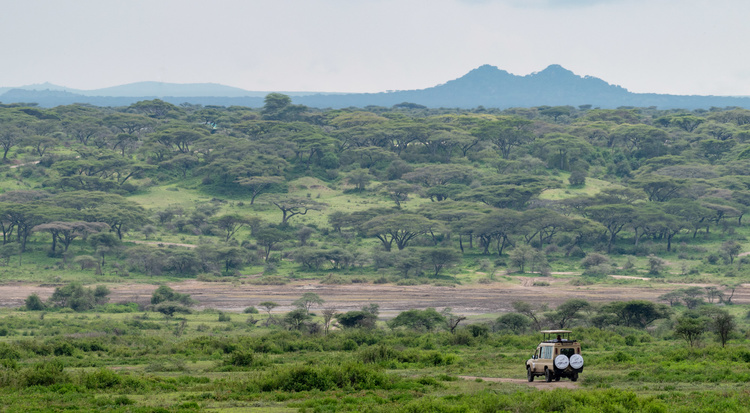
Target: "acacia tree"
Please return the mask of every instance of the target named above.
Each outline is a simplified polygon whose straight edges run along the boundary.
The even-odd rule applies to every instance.
[[[529,303],[522,301],[515,301],[511,303],[514,310],[518,313],[527,316],[533,323],[536,330],[541,329],[542,323],[540,317],[540,313],[547,310],[546,303],[540,307],[536,307]]]
[[[259,229],[254,233],[254,237],[263,248],[264,257],[264,261],[267,262],[274,247],[278,245],[278,244],[291,238],[291,234],[276,228],[265,227]]]
[[[736,328],[736,323],[733,315],[729,314],[729,312],[725,310],[719,310],[710,315],[712,328],[716,333],[722,346],[725,347],[730,335]]]
[[[657,319],[665,318],[669,316],[669,308],[662,304],[658,304],[644,300],[633,300],[625,302],[613,302],[603,306],[600,312],[614,314],[617,318],[620,324],[629,327],[645,328]]]
[[[513,148],[533,140],[533,135],[530,130],[532,122],[520,117],[514,116],[501,118],[495,121],[488,121],[483,123],[472,131],[472,134],[482,139],[494,143],[500,152],[503,158],[508,159]]]
[[[260,303],[259,302],[259,306],[264,308],[268,315],[265,324],[268,327],[274,318],[271,312],[274,308],[279,307],[279,304],[275,302],[271,301],[265,301]]]
[[[256,197],[272,189],[274,185],[278,185],[284,183],[284,178],[280,176],[253,176],[251,177],[237,179],[237,183],[246,188],[250,191],[251,197],[250,205],[253,205]]]
[[[241,215],[237,214],[228,214],[215,218],[213,221],[217,226],[225,232],[225,237],[224,241],[228,242],[241,228],[250,223],[249,219]]]
[[[586,208],[586,213],[588,217],[602,224],[606,229],[608,236],[608,241],[607,252],[610,253],[616,239],[618,233],[633,220],[636,210],[633,206],[624,204],[611,204],[609,205],[602,205]]]
[[[420,255],[421,259],[434,269],[433,277],[438,277],[441,271],[456,264],[461,260],[461,254],[452,248],[442,247],[434,247],[420,250]]]
[[[580,317],[580,312],[591,307],[591,305],[588,301],[581,299],[570,299],[559,305],[555,311],[550,313],[545,314],[545,316],[552,324],[561,329],[565,329],[574,320]]]
[[[686,340],[690,347],[692,347],[698,342],[700,338],[706,330],[706,319],[702,317],[694,317],[687,315],[678,318],[674,331],[675,335]]]
[[[427,308],[424,310],[420,310],[414,309],[405,311],[401,313],[393,319],[388,322],[388,326],[393,329],[402,326],[404,326],[414,330],[423,331],[431,331],[440,325],[445,325],[446,321],[445,316],[436,311],[434,308]]]
[[[416,237],[439,229],[440,227],[438,223],[420,215],[408,213],[396,213],[377,216],[364,223],[361,227],[368,236],[372,236],[380,240],[383,246],[386,251],[390,251],[394,242],[398,249],[402,250]]]
[[[327,204],[303,197],[287,196],[289,197],[273,197],[269,198],[269,202],[277,207],[282,213],[282,225],[286,225],[291,218],[298,215],[306,215],[308,211],[313,210],[319,211],[324,209],[327,205]]]
[[[33,232],[49,232],[52,237],[52,245],[51,250],[52,254],[56,254],[56,247],[58,242],[63,245],[63,252],[67,252],[68,249],[73,240],[78,237],[85,237],[89,234],[95,233],[103,230],[109,228],[108,224],[100,222],[73,221],[75,222],[54,221],[33,227]]]
[[[309,292],[305,292],[299,299],[295,300],[292,304],[297,307],[304,310],[307,313],[309,313],[311,307],[315,305],[320,305],[326,302],[322,298],[315,293]]]

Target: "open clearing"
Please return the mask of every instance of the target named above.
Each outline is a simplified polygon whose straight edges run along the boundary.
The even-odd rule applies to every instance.
[[[534,277],[514,277],[512,281],[451,287],[430,285],[402,286],[391,284],[359,284],[329,285],[310,280],[291,283],[284,285],[254,285],[238,280],[234,282],[204,282],[192,280],[168,284],[176,291],[189,294],[199,302],[197,309],[211,308],[226,311],[238,312],[251,305],[257,306],[261,301],[274,301],[281,305],[274,312],[282,313],[292,309],[291,303],[306,292],[314,292],[326,301],[326,306],[342,311],[354,310],[371,303],[378,304],[384,317],[389,318],[407,309],[432,307],[437,308],[451,307],[455,313],[469,315],[494,314],[512,311],[511,302],[519,300],[535,304],[547,304],[553,308],[570,298],[579,298],[594,302],[609,302],[619,300],[643,299],[656,301],[658,296],[678,288],[684,288],[687,284],[654,284],[645,282],[641,285],[627,285],[597,284],[582,286],[571,285],[567,279],[542,277],[538,279],[548,282],[549,286],[533,286]],[[22,307],[25,298],[34,293],[45,299],[51,295],[56,286],[15,283],[0,285],[0,307]],[[147,305],[156,285],[135,283],[108,284],[112,292],[110,302],[135,302]],[[738,304],[750,303],[750,289],[746,284],[736,290],[733,301]]]

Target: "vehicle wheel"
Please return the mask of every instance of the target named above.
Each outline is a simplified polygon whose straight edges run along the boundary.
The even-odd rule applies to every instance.
[[[578,373],[574,373],[570,378],[571,381],[576,382],[578,379]]]
[[[560,382],[560,376],[558,376],[556,375],[554,379],[554,381],[558,382],[559,380]]]
[[[546,382],[551,382],[553,377],[553,375],[548,368],[546,371],[545,369],[545,376]]]
[[[527,367],[527,378],[528,382],[533,382],[534,380],[534,375],[531,370],[531,369]]]

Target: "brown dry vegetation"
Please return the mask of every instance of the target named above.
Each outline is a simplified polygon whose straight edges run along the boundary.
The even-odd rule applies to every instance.
[[[684,288],[687,284],[664,284],[622,285],[598,284],[583,286],[572,286],[567,278],[539,278],[551,284],[547,286],[534,286],[532,277],[513,277],[512,281],[451,287],[429,285],[405,286],[390,284],[358,284],[336,285],[321,284],[316,281],[302,281],[281,285],[255,285],[239,282],[234,283],[190,281],[168,284],[177,291],[188,294],[199,302],[197,309],[212,308],[224,311],[241,311],[248,306],[257,305],[263,301],[274,301],[282,305],[275,312],[286,312],[293,309],[292,302],[306,292],[314,292],[326,301],[325,306],[335,308],[339,311],[354,310],[371,303],[379,305],[383,316],[389,318],[407,309],[433,307],[437,308],[450,307],[454,312],[466,315],[474,315],[509,312],[513,301],[521,300],[534,304],[547,304],[553,308],[572,297],[600,303],[622,300],[641,299],[656,301],[658,296],[678,288]],[[51,295],[56,286],[22,284],[0,284],[0,307],[21,307],[25,298],[34,293],[45,299]],[[134,283],[108,285],[112,292],[110,302],[134,302],[148,304],[155,285]],[[737,304],[750,303],[750,289],[746,284],[735,291],[733,301]]]

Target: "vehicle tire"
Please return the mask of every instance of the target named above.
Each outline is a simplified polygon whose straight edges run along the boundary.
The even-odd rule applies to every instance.
[[[551,382],[553,377],[553,375],[549,369],[546,369],[545,372],[545,378],[546,382]]]
[[[555,356],[554,363],[555,367],[560,370],[564,370],[570,365],[570,361],[566,355],[561,354],[556,357]]]
[[[531,370],[531,368],[527,367],[527,378],[528,382],[533,382],[534,380],[534,375]]]
[[[560,376],[556,375],[554,379],[555,382],[559,382],[560,380]]]
[[[575,354],[570,357],[569,362],[570,360],[570,366],[574,369],[578,370],[582,368],[584,364],[584,362],[583,357],[579,354]]]
[[[578,373],[573,373],[573,375],[571,375],[570,379],[572,382],[576,382],[578,379]]]

